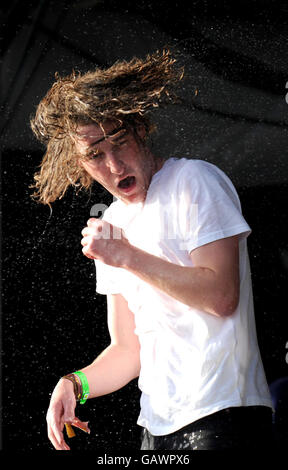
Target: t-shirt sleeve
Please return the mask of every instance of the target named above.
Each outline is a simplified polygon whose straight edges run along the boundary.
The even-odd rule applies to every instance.
[[[183,234],[182,241],[182,249],[186,249],[190,252],[196,248],[206,244],[220,239],[238,235],[242,238],[246,237],[250,234],[251,229],[243,217],[239,197],[230,179],[219,169],[216,166],[206,162],[197,161],[191,173],[188,168],[181,172],[178,185],[179,212],[178,219],[178,225]]]

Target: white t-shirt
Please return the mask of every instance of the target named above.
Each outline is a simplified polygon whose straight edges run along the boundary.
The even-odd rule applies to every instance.
[[[182,266],[193,266],[189,253],[196,248],[216,240],[239,234],[240,272],[240,302],[233,316],[220,318],[188,306],[146,283],[124,269],[111,267],[96,260],[97,292],[103,294],[121,293],[135,316],[136,333],[140,342],[141,370],[138,383],[141,391],[141,411],[137,423],[146,428],[154,435],[163,435],[171,433],[196,420],[227,407],[257,405],[272,406],[269,392],[259,352],[256,335],[249,262],[246,239],[251,230],[242,216],[239,198],[229,178],[217,167],[204,161],[172,158],[165,162],[162,168],[153,177],[144,203],[126,205],[120,200],[113,202],[104,214],[104,219],[123,229],[130,243],[152,254]]]

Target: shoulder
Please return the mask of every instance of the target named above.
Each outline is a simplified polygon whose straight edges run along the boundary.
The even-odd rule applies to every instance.
[[[184,158],[172,158],[167,160],[164,167],[163,176],[165,177],[170,174],[176,178],[184,177],[191,178],[192,176],[205,177],[227,177],[223,171],[215,165],[207,161],[203,160]]]
[[[172,159],[171,163],[167,167],[167,171],[163,175],[163,179],[170,182],[178,187],[180,190],[188,185],[195,190],[202,189],[207,186],[209,188],[214,187],[218,185],[222,186],[226,186],[233,190],[233,185],[229,177],[217,166],[207,161],[185,158],[181,158],[179,159]]]
[[[175,197],[179,200],[189,201],[191,203],[205,203],[209,201],[224,200],[228,199],[239,207],[239,198],[236,190],[230,178],[217,166],[207,161],[192,159],[182,158],[180,159],[175,159],[170,167],[172,175],[172,180],[169,189],[171,197]]]
[[[190,176],[194,175],[195,177],[202,178],[212,178],[219,179],[224,178],[224,179],[228,178],[226,174],[217,166],[205,160],[187,159],[180,159],[185,161],[183,161],[181,167],[181,172],[183,176],[186,175]]]

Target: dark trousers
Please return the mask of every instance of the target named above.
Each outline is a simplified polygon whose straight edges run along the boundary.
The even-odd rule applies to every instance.
[[[212,414],[196,421],[173,433],[162,436],[154,436],[144,429],[142,441],[141,450],[241,450],[265,449],[265,446],[271,447],[273,439],[272,436],[272,409],[264,406],[250,406],[248,407],[240,407],[228,408]]]

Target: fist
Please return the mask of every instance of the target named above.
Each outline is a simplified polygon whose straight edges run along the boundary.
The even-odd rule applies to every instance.
[[[98,219],[90,218],[87,223],[87,226],[83,229],[81,233],[83,237],[81,241],[83,254],[88,258],[93,259],[98,259],[107,264],[120,267],[130,246],[121,229],[112,225],[105,221]]]

